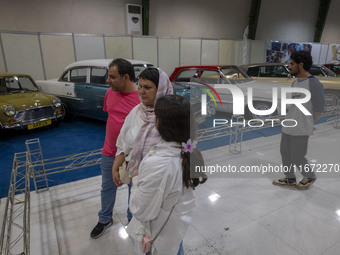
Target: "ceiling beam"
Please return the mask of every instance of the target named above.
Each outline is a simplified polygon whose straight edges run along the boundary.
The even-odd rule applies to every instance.
[[[150,7],[149,0],[142,0],[142,18],[143,24],[142,22],[143,28],[143,35],[149,35],[149,13]]]
[[[249,18],[249,26],[248,39],[250,39],[255,40],[256,34],[257,26],[260,10],[261,4],[261,0],[252,0],[251,2],[251,6]]]
[[[320,0],[319,3],[319,9],[317,18],[315,26],[314,41],[315,42],[320,42],[324,28],[328,13],[331,2],[331,0]]]

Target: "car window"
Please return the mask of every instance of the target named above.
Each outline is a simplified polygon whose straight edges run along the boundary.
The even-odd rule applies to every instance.
[[[324,76],[324,75],[319,67],[315,66],[312,66],[309,71],[309,73],[315,76]]]
[[[69,72],[68,71],[64,73],[60,79],[61,80],[66,82],[70,80],[68,78]]]
[[[27,77],[22,77],[14,76],[12,77],[5,77],[1,79],[0,84],[0,93],[8,93],[26,91],[38,91],[38,89],[34,84],[31,79]]]
[[[107,69],[105,68],[91,68],[90,83],[98,84],[102,84],[102,85],[106,84],[107,76]]]
[[[198,74],[197,69],[187,69],[182,71],[181,71],[174,80],[174,81],[181,82],[190,82],[190,79],[194,79],[198,77]]]
[[[225,66],[220,69],[222,73],[227,77],[225,78],[232,79],[249,79],[249,76],[242,70],[236,66]]]
[[[205,83],[212,84],[216,84],[227,83],[227,82],[223,76],[224,75],[221,75],[219,71],[215,70],[208,70],[200,69],[200,77],[199,81]]]
[[[145,70],[148,67],[150,67],[154,66],[149,64],[149,65],[140,64],[140,65],[135,64],[133,65],[134,69],[135,77],[135,82],[137,82],[139,78],[141,72]]]
[[[247,71],[247,73],[249,76],[253,76],[255,77],[259,76],[259,67],[249,67]]]
[[[319,68],[323,70],[322,71],[328,76],[333,77],[337,76],[335,75],[337,74],[328,68],[324,66],[322,66]]]
[[[19,81],[20,84],[22,89],[32,91],[38,91],[38,89],[35,85],[30,78],[26,77],[18,77]]]
[[[77,69],[72,69],[70,72],[70,81],[73,82],[78,82],[78,83],[80,82],[85,83],[86,81],[87,72],[87,68],[75,68]]]

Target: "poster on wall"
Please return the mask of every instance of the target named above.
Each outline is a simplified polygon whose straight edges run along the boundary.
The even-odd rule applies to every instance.
[[[329,47],[327,58],[327,63],[329,63],[340,62],[340,44],[330,44]]]
[[[272,62],[283,63],[288,63],[290,59],[290,55],[295,51],[303,50],[308,51],[312,54],[312,44],[310,43],[302,43],[288,42],[269,41],[266,45],[266,62],[268,63]]]

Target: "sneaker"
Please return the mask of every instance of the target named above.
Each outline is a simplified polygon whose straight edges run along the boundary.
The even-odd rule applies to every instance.
[[[97,224],[91,232],[90,234],[91,238],[95,239],[100,237],[105,231],[105,230],[113,224],[113,220],[111,219],[108,223],[104,224],[103,224],[99,222]]]
[[[304,177],[296,186],[296,188],[300,190],[304,190],[309,189],[316,180],[316,178],[308,178]]]
[[[272,183],[273,185],[285,187],[291,188],[295,188],[296,186],[296,179],[294,178],[282,178],[278,180],[274,180]]]

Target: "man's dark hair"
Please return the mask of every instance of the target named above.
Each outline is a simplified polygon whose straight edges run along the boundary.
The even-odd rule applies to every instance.
[[[156,86],[158,89],[159,77],[159,72],[157,68],[153,67],[148,67],[141,72],[139,76],[139,79],[144,79],[152,81]]]
[[[313,63],[311,53],[307,51],[296,51],[291,54],[290,58],[296,62],[298,64],[302,62],[303,64],[303,68],[307,71],[309,71]]]
[[[121,58],[116,58],[109,64],[109,68],[114,67],[112,66],[117,66],[118,72],[121,77],[125,75],[126,74],[128,74],[130,78],[130,80],[134,82],[135,80],[135,74],[134,69],[132,65],[128,60]]]

